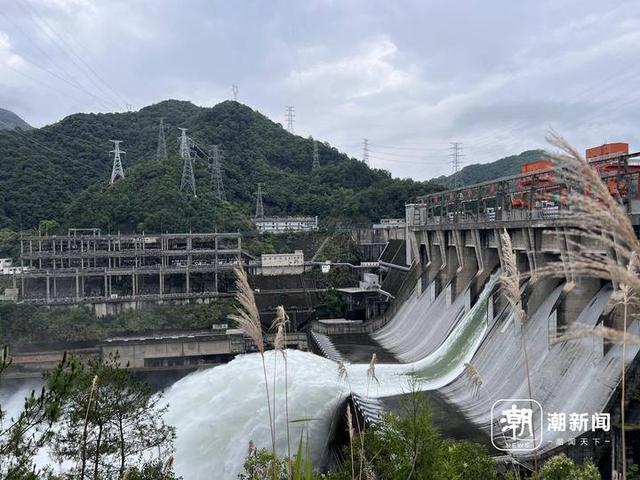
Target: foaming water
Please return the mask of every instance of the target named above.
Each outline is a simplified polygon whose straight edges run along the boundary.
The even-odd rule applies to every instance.
[[[194,373],[178,381],[165,391],[164,401],[170,405],[164,420],[177,429],[175,471],[188,480],[235,479],[242,468],[250,440],[259,448],[272,448],[262,362],[259,354],[239,355],[230,363]],[[338,381],[336,363],[311,353],[287,349],[289,415],[291,446],[295,452],[301,433],[308,434],[313,459],[317,465],[324,457],[332,423],[340,413],[337,408],[350,392],[374,398],[401,394],[409,389],[410,375],[418,378],[422,390],[438,389],[456,379],[478,348],[486,332],[487,300],[497,281],[497,276],[492,276],[476,304],[456,324],[449,335],[427,356],[413,363],[401,364],[380,364],[376,366],[376,380],[367,380],[368,364],[352,364],[347,366],[348,380]],[[281,354],[268,350],[265,359],[270,397],[275,416],[277,450],[279,455],[287,455],[285,407],[284,362]],[[3,407],[17,415],[33,384],[0,398]],[[43,451],[36,462],[42,466],[52,461]],[[460,305],[449,305],[450,312],[443,317],[453,318]],[[275,403],[273,387],[274,372],[276,377]],[[65,469],[58,466],[59,473]]]
[[[259,448],[271,448],[271,440],[261,358],[259,354],[247,354],[238,357],[228,364],[194,373],[177,382],[166,391],[165,398],[170,406],[165,420],[177,429],[175,466],[178,474],[192,480],[209,479],[216,472],[216,478],[234,479],[241,470],[250,440]],[[377,381],[368,381],[366,364],[348,364],[348,382],[338,382],[336,363],[312,353],[288,350],[288,391],[290,420],[305,419],[310,421],[290,423],[292,449],[296,446],[302,430],[308,428],[311,451],[316,463],[323,457],[333,416],[342,414],[335,409],[350,390],[363,396],[378,397],[396,395],[407,391],[410,374],[420,379],[420,389],[429,390],[440,388],[458,377],[479,346],[486,330],[487,300],[497,281],[497,276],[492,276],[475,306],[458,323],[451,333],[434,352],[417,362],[406,364],[381,364],[376,367]],[[265,355],[270,394],[273,395],[273,374],[277,371],[275,411],[277,434],[277,449],[280,454],[287,454],[286,426],[284,407],[284,363],[280,354],[269,351]]]

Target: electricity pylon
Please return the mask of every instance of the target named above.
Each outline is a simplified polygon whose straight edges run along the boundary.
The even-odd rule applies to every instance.
[[[316,170],[320,167],[319,156],[318,146],[317,141],[314,140],[313,149],[313,157],[312,170]]]
[[[157,156],[157,160],[164,161],[168,160],[168,156],[167,151],[165,133],[163,119],[164,118],[160,118],[159,130],[158,135]]]
[[[262,192],[262,184],[258,182],[258,187],[256,205],[256,212],[255,217],[256,219],[260,219],[264,218],[264,210]]]
[[[295,110],[294,106],[286,106],[285,117],[286,117],[287,125],[286,129],[291,133],[294,133],[294,126]]]
[[[180,189],[182,190],[186,189],[191,190],[195,198],[197,197],[196,190],[196,186],[191,151],[191,139],[186,134],[187,128],[180,128],[181,132],[180,141],[180,156],[183,160],[183,169]]]
[[[224,184],[223,183],[221,161],[221,153],[219,145],[213,145],[210,151],[211,184],[211,186],[216,196],[220,200],[225,200]]]
[[[126,152],[120,150],[119,146],[121,142],[120,140],[109,140],[114,143],[114,149],[109,152],[114,154],[114,157],[110,182],[110,184],[114,184],[116,180],[125,178],[120,154],[126,154]]]

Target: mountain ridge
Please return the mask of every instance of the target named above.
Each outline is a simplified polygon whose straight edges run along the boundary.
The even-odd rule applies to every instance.
[[[93,227],[114,230],[180,231],[190,226],[194,230],[213,227],[214,210],[225,210],[241,217],[234,227],[242,229],[252,228],[248,221],[254,212],[256,184],[263,183],[265,213],[271,215],[319,215],[321,219],[357,223],[374,220],[383,216],[403,216],[405,199],[436,190],[433,183],[393,178],[389,172],[370,168],[361,161],[340,152],[328,143],[317,141],[321,167],[312,171],[314,139],[294,135],[259,112],[234,101],[224,101],[208,109],[184,101],[166,100],[133,112],[92,114],[88,113],[72,114],[55,123],[32,131],[15,133],[0,132],[0,162],[6,173],[0,180],[0,228],[24,229],[36,228],[41,220],[55,220],[62,227]],[[178,127],[188,128],[188,134],[204,147],[213,144],[221,145],[223,156],[223,173],[226,195],[232,207],[225,207],[211,194],[206,158],[194,161],[198,198],[191,200],[186,192],[179,192],[179,181],[182,165],[177,154]],[[132,176],[131,180],[109,186],[112,159],[109,155],[111,139],[123,140],[125,177]],[[162,116],[166,127],[167,149],[170,155],[168,166],[156,170],[154,162],[158,135],[158,124]],[[141,169],[144,164],[149,168],[148,175]]]
[[[30,130],[34,128],[12,111],[6,109],[0,108],[0,130],[13,130],[19,128],[23,130]]]

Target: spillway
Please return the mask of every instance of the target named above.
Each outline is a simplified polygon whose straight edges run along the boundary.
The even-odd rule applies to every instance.
[[[468,288],[452,301],[449,287],[436,297],[429,287],[422,293],[415,292],[389,324],[376,334],[376,340],[409,363],[379,364],[376,370],[378,381],[367,381],[367,364],[348,364],[348,382],[338,381],[336,363],[311,353],[287,350],[289,383],[288,390],[290,420],[301,420],[290,425],[292,443],[296,444],[302,431],[308,431],[312,455],[319,465],[327,452],[327,441],[332,423],[342,412],[337,408],[351,391],[363,397],[376,398],[400,394],[407,391],[410,378],[417,378],[421,390],[436,390],[473,423],[488,431],[492,403],[499,398],[528,398],[519,326],[511,314],[493,316],[493,297],[499,277],[495,273],[488,280],[474,304],[470,307]],[[191,374],[167,388],[164,400],[170,405],[165,420],[177,429],[175,464],[178,475],[194,480],[215,478],[234,479],[240,471],[251,440],[260,448],[270,448],[271,442],[261,359],[259,353],[237,356],[231,363]],[[556,308],[563,291],[563,285],[550,286],[544,299],[531,315],[525,327],[530,362],[533,396],[549,411],[601,412],[619,382],[621,348],[614,346],[604,352],[601,340],[591,338],[559,343],[549,342],[550,332],[555,331]],[[265,356],[270,392],[273,396],[273,378],[276,371],[275,410],[278,454],[287,453],[284,404],[284,363],[281,355],[268,351]],[[595,326],[611,297],[611,287],[604,286],[586,303],[575,324],[579,326]],[[474,366],[484,381],[476,393],[463,373],[466,362]],[[638,354],[638,347],[628,347],[628,362]],[[544,431],[546,440],[552,446],[558,435]],[[16,410],[19,406],[19,394],[14,394],[9,401]],[[571,432],[563,432],[567,441]]]
[[[212,471],[221,472],[221,478],[235,478],[247,453],[248,442],[252,441],[260,448],[270,448],[271,442],[261,360],[259,354],[241,355],[228,364],[192,374],[169,387],[165,398],[170,406],[166,420],[177,428],[176,457],[176,471],[184,477],[196,480],[209,478]],[[378,364],[376,371],[377,381],[367,381],[367,364],[354,364],[347,366],[349,383],[338,382],[336,364],[329,360],[306,352],[288,351],[290,419],[312,419],[307,422],[292,424],[291,438],[298,439],[302,428],[307,424],[314,458],[319,463],[326,450],[326,443],[332,419],[343,412],[336,412],[336,408],[350,391],[362,396],[379,397],[397,395],[407,391],[409,384],[409,374],[418,378],[421,389],[430,390],[441,388],[458,377],[479,346],[488,327],[487,304],[498,278],[495,274],[489,281],[475,305],[460,317],[448,336],[428,355],[417,361],[405,364]],[[271,351],[265,354],[270,389],[274,372],[277,368],[276,405],[277,443],[279,453],[286,453],[286,437],[284,413],[284,365],[280,355],[274,367],[276,354]],[[443,306],[449,312],[441,318],[455,318],[459,305]]]

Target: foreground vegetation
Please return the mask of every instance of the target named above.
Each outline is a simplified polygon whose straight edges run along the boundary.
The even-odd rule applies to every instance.
[[[118,479],[175,480],[171,465],[175,430],[163,422],[163,415],[167,407],[162,404],[162,397],[152,393],[148,386],[135,380],[130,373],[120,367],[117,357],[106,361],[93,361],[84,365],[72,358],[65,358],[59,366],[49,375],[41,392],[33,392],[25,400],[23,411],[9,418],[0,407],[0,477],[15,480],[73,480],[78,479],[107,480]],[[65,465],[65,474],[55,474],[53,463],[44,466],[36,463],[36,455],[45,451],[51,460]],[[6,347],[0,360],[0,375],[10,365]]]

